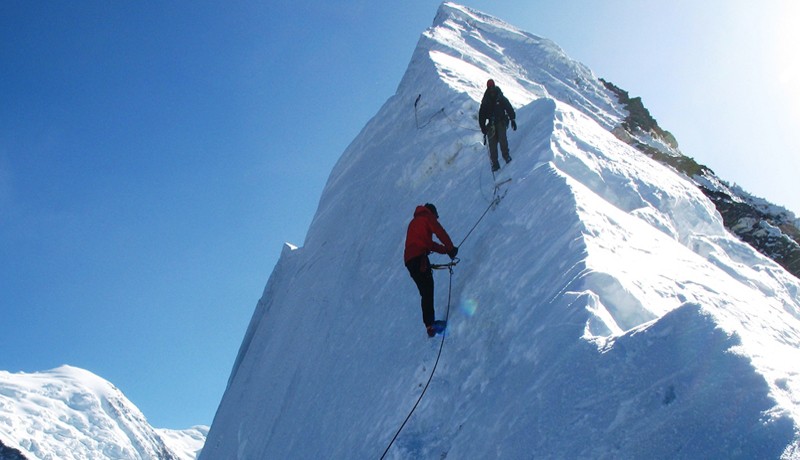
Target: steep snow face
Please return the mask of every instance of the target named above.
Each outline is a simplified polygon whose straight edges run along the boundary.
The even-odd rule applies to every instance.
[[[287,245],[255,310],[201,459],[316,458],[379,458],[413,405],[430,374],[440,341],[425,337],[416,289],[402,263],[405,229],[417,204],[436,203],[441,221],[459,247],[460,261],[451,276],[447,271],[435,273],[437,317],[450,319],[444,350],[428,392],[389,451],[388,458],[799,458],[797,423],[800,418],[800,283],[778,266],[728,234],[713,206],[690,182],[620,141],[610,131],[621,113],[589,70],[565,57],[556,45],[472,10],[446,2],[421,40],[397,91],[346,150],[332,172],[303,247]],[[493,179],[475,117],[486,78],[493,77],[516,104],[519,131],[509,133],[512,161]]]
[[[194,459],[204,442],[205,427],[197,427],[182,433],[169,430],[153,430],[139,410],[113,385],[88,371],[68,366],[63,366],[51,371],[33,374],[0,372],[0,440],[9,447],[17,449],[28,459],[105,459],[111,458],[167,460]]]

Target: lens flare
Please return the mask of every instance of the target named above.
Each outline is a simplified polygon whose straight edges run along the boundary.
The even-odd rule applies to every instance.
[[[478,307],[478,302],[474,299],[467,299],[462,301],[460,305],[460,309],[468,318],[474,315]]]

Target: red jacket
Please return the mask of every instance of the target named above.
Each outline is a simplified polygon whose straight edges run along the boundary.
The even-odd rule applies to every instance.
[[[433,212],[424,206],[419,205],[414,212],[414,217],[408,227],[404,255],[405,262],[422,255],[427,255],[432,251],[445,254],[453,250],[454,246],[448,234],[440,224]],[[442,244],[435,242],[431,236],[435,234]]]

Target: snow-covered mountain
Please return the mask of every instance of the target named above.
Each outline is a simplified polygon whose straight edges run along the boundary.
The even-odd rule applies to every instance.
[[[553,42],[522,31],[498,19],[452,3],[442,4],[431,28],[424,32],[397,90],[349,146],[333,169],[302,248],[287,244],[256,307],[200,459],[319,458],[380,458],[388,446],[387,458],[800,458],[800,280],[729,232],[711,200],[697,187],[697,178],[642,152],[674,154],[678,143],[664,130],[641,129],[619,92],[569,57]],[[452,273],[436,272],[437,317],[450,319],[445,340],[426,338],[419,307],[419,295],[402,262],[405,229],[417,204],[436,203],[441,221],[460,248],[460,261]],[[518,131],[509,133],[512,160],[494,180],[475,117],[488,77],[495,80],[517,110]],[[442,343],[441,357],[426,394],[392,445],[391,441],[427,383]]]
[[[209,428],[200,426],[185,430],[165,430],[152,428],[138,409],[111,383],[85,370],[69,366],[63,366],[50,371],[35,373],[11,373],[0,370],[0,459],[29,459],[65,460],[69,459],[184,460],[195,459],[203,445]]]

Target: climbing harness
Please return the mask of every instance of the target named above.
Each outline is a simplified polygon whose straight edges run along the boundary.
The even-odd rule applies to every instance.
[[[429,377],[419,397],[409,413],[397,431],[380,458],[383,460],[396,439],[418,406],[426,392],[432,380],[441,357],[446,336],[443,332],[437,356]],[[447,307],[445,318],[445,322],[448,322],[451,302],[452,282],[453,270],[460,259],[454,258],[450,263],[444,264],[432,264],[430,268],[437,269],[447,269],[449,272],[449,281]]]
[[[432,264],[429,266],[433,269],[450,269],[452,272],[452,268],[456,266],[460,260],[459,258],[453,258],[450,263],[440,264]]]

